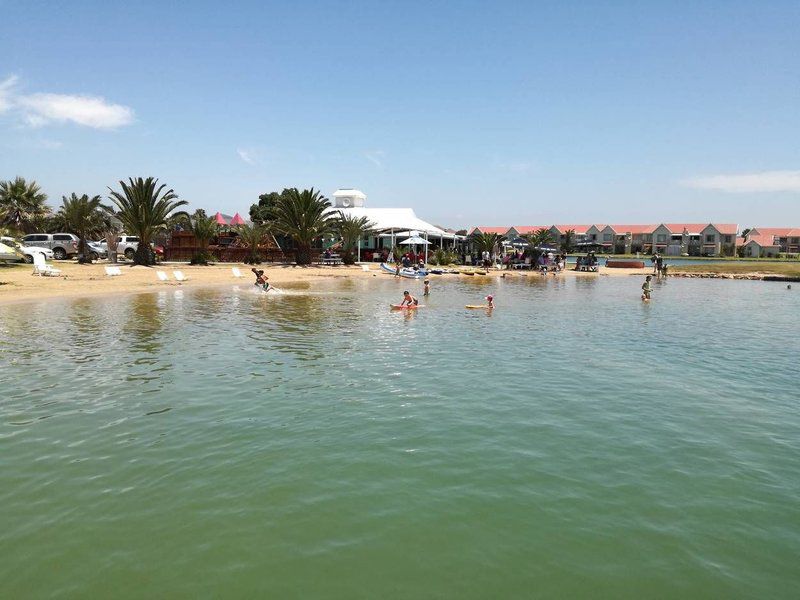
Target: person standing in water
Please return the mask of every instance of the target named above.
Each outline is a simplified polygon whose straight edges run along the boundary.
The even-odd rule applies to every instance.
[[[493,300],[493,295],[489,295],[486,297],[487,303],[487,308],[492,309],[495,307]]]
[[[642,286],[642,294],[641,299],[644,301],[650,301],[651,297],[651,290],[652,292],[651,282],[652,276],[648,275],[645,281]]]
[[[424,288],[423,295],[427,297],[430,293],[430,283],[428,279],[424,280]]]

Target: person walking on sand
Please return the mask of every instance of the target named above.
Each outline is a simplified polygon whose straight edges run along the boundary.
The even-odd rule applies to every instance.
[[[642,295],[641,297],[642,301],[649,302],[651,298],[651,293],[652,289],[651,284],[652,275],[647,275],[645,281],[642,286]]]

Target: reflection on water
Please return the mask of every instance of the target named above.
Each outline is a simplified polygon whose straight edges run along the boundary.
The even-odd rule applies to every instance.
[[[378,278],[289,286],[285,295],[265,295],[250,287],[164,290],[151,294],[3,307],[0,313],[0,375],[0,573],[5,597],[104,597],[110,589],[151,597],[263,595],[267,572],[271,595],[309,597],[527,597],[534,588],[546,597],[640,597],[653,590],[666,597],[778,597],[800,586],[795,560],[800,549],[800,417],[796,403],[797,324],[800,296],[765,283],[677,280],[656,284],[651,304],[640,302],[641,278],[533,277],[432,279],[432,292],[419,311],[390,311],[405,287],[421,298],[421,282]],[[499,306],[492,311],[464,309],[492,293]],[[308,578],[309,572],[337,575]]]

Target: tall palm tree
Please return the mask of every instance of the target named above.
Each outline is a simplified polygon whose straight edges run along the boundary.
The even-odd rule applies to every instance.
[[[565,231],[563,240],[561,244],[561,250],[566,253],[572,253],[575,249],[575,229],[570,229]]]
[[[552,244],[554,240],[548,228],[540,228],[534,232],[523,236],[526,240],[533,248],[537,248],[541,246]]]
[[[12,181],[6,181],[0,182],[0,224],[5,225],[29,233],[35,231],[33,222],[40,221],[51,212],[46,203],[47,196],[34,181],[28,182],[23,178],[18,176]]]
[[[188,204],[183,200],[179,200],[173,189],[165,190],[166,184],[158,185],[158,180],[151,177],[145,179],[141,178],[130,178],[128,185],[123,181],[119,182],[122,190],[122,194],[109,188],[110,198],[116,205],[118,209],[116,216],[122,223],[126,233],[140,237],[138,246],[134,256],[134,264],[145,265],[152,265],[154,261],[154,256],[150,246],[151,241],[154,235],[160,228],[164,227],[168,218],[173,211],[179,207]]]
[[[478,252],[488,251],[489,253],[493,253],[498,245],[503,241],[504,237],[497,233],[486,233],[480,232],[473,235],[473,242]]]
[[[251,264],[257,264],[261,261],[258,252],[258,248],[265,240],[268,234],[268,228],[260,224],[254,222],[250,225],[243,225],[238,227],[237,232],[241,243],[250,252],[244,262]]]
[[[340,211],[335,223],[335,228],[336,232],[342,239],[343,262],[346,264],[353,264],[355,260],[354,252],[360,239],[375,226],[366,216],[358,217],[346,214]]]
[[[59,221],[63,224],[63,228],[76,234],[79,238],[79,263],[91,262],[86,244],[86,238],[91,235],[100,235],[106,228],[110,207],[102,204],[101,196],[97,195],[90,198],[86,193],[79,197],[73,192],[70,197],[62,196],[62,206],[57,216]]]
[[[273,217],[272,224],[275,230],[293,239],[296,245],[296,261],[298,265],[306,265],[311,263],[311,247],[315,240],[334,231],[335,217],[329,211],[331,204],[320,192],[313,189],[306,189],[301,192],[293,188],[278,198],[270,209],[270,213]]]
[[[203,209],[197,209],[191,219],[187,213],[181,213],[185,218],[189,231],[193,234],[199,249],[192,257],[191,264],[208,265],[212,257],[208,251],[208,246],[211,241],[217,234],[219,230],[217,223],[213,217],[208,217]]]

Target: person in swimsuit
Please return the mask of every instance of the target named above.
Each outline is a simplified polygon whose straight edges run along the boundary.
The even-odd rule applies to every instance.
[[[407,305],[410,306],[414,305],[415,306],[419,304],[418,299],[411,295],[409,291],[404,291],[404,296],[403,300],[399,306],[403,306]]]
[[[650,301],[651,297],[651,290],[652,292],[651,282],[652,276],[648,275],[645,281],[642,286],[642,294],[641,299],[644,301]]]
[[[430,283],[428,279],[424,280],[424,290],[423,295],[427,297],[430,293]]]

